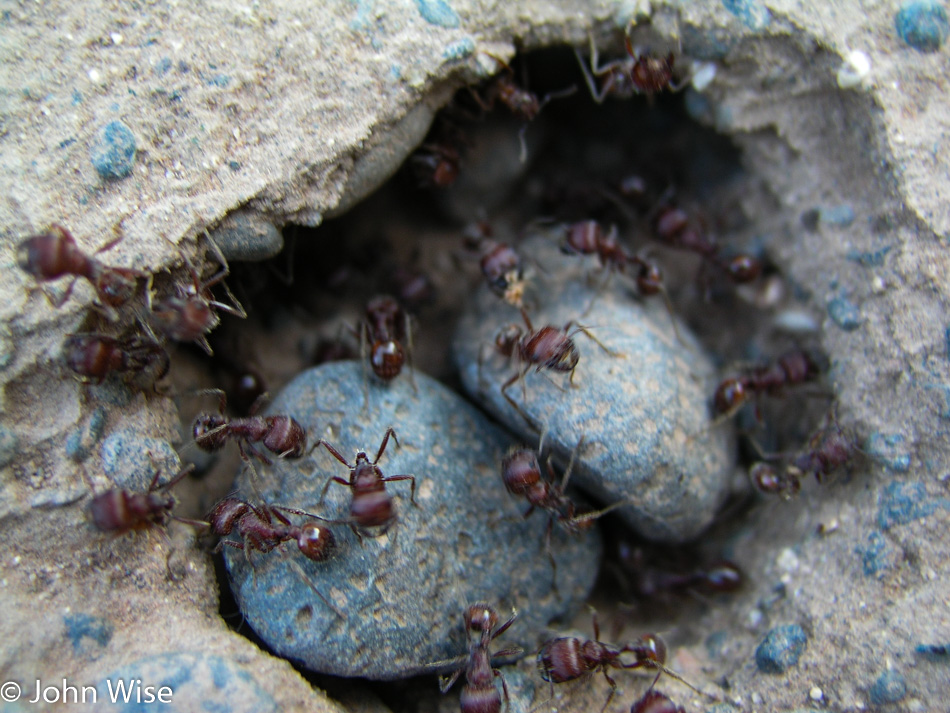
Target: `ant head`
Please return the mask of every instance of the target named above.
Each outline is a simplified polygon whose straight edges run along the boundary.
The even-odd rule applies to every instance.
[[[510,324],[500,330],[497,334],[495,340],[496,348],[504,355],[509,357],[513,354],[515,347],[523,335],[523,331],[521,327],[515,324]]]
[[[638,658],[650,661],[657,664],[662,665],[666,663],[667,655],[667,648],[665,642],[657,634],[646,634],[637,642]]]
[[[742,380],[738,378],[727,378],[720,383],[714,395],[714,403],[715,409],[718,414],[730,413],[734,411],[746,401],[749,397],[749,392]]]
[[[631,71],[631,81],[637,89],[644,93],[652,94],[660,91],[668,87],[673,78],[673,55],[671,51],[666,58],[656,57],[648,53],[642,54],[637,58]]]
[[[639,274],[637,278],[637,286],[642,295],[649,296],[654,295],[663,291],[663,276],[661,271],[655,263],[651,262],[646,262],[642,266]]]
[[[196,445],[203,450],[211,452],[221,449],[226,443],[229,434],[225,427],[229,421],[221,414],[200,414],[195,420],[193,427],[193,435]]]
[[[465,617],[466,630],[471,634],[484,635],[489,633],[498,625],[498,616],[494,609],[485,603],[478,603],[468,607]]]
[[[301,527],[297,540],[298,547],[305,556],[314,561],[323,561],[332,556],[336,548],[336,540],[331,530],[314,522],[308,522]]]
[[[138,274],[134,271],[122,268],[106,268],[101,273],[95,283],[96,290],[101,300],[110,306],[115,307],[121,306],[130,300],[135,293],[138,283]]]
[[[400,343],[396,340],[374,341],[371,352],[371,364],[374,372],[378,378],[388,381],[398,376],[405,362],[405,353]]]
[[[541,479],[541,472],[536,452],[529,449],[521,449],[512,452],[502,460],[502,477],[507,490],[514,495],[523,495],[536,486]]]
[[[735,283],[742,284],[752,282],[758,278],[762,271],[762,265],[760,261],[753,257],[746,255],[738,255],[729,260],[726,265],[726,271],[730,277]]]

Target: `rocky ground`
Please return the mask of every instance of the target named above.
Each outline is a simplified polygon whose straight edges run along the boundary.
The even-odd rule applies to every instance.
[[[4,10],[0,232],[4,269],[0,273],[0,516],[7,545],[0,560],[0,694],[9,710],[32,710],[36,687],[91,686],[103,711],[117,680],[171,688],[174,710],[453,711],[464,680],[441,697],[435,673],[450,671],[466,648],[462,611],[479,598],[515,622],[491,646],[525,650],[522,662],[503,666],[512,710],[598,710],[610,691],[603,676],[551,687],[537,675],[534,651],[551,636],[594,634],[585,601],[597,609],[602,639],[619,641],[658,631],[671,649],[667,664],[701,693],[663,676],[657,686],[688,710],[940,710],[950,674],[945,532],[950,512],[946,423],[950,416],[950,329],[947,316],[948,163],[947,12],[940,2],[806,4],[772,1],[481,4],[427,0],[403,4],[363,1],[335,4],[139,6],[42,4]],[[188,462],[198,467],[173,488],[179,518],[203,519],[242,472],[234,443],[210,456],[190,439],[191,420],[218,405],[202,388],[226,388],[232,413],[247,412],[233,378],[252,373],[301,419],[311,444],[323,437],[350,460],[358,447],[374,456],[388,424],[399,434],[379,461],[385,474],[415,474],[417,506],[405,481],[389,483],[401,521],[361,546],[340,484],[318,503],[322,482],[347,470],[323,448],[240,477],[241,496],[336,519],[340,559],[305,563],[292,540],[274,552],[211,554],[215,540],[185,521],[121,537],[98,531],[90,502],[116,488],[143,493],[158,467],[166,480]],[[80,385],[67,368],[67,335],[99,333],[124,339],[162,328],[162,312],[218,268],[211,239],[231,261],[231,275],[213,288],[216,301],[246,307],[246,320],[224,314],[208,348],[168,341],[171,369],[154,390],[112,375],[101,384]],[[479,250],[465,249],[462,234],[473,221],[486,221],[525,257],[527,311],[559,328],[570,318],[590,330],[575,336],[580,357],[575,376],[533,374],[509,387],[518,412],[499,392],[520,362],[505,362],[490,343],[499,323],[526,326],[518,310],[480,285]],[[534,448],[549,419],[557,476],[583,434],[571,497],[593,508],[648,489],[652,511],[612,511],[585,540],[568,536],[559,517],[547,550],[545,512],[520,520],[526,504],[505,492],[493,464],[512,443]],[[408,291],[405,273],[426,274],[434,291],[412,318],[412,367],[388,388],[354,365],[325,365],[278,396],[333,341],[360,355],[353,327],[373,294]],[[85,279],[38,281],[18,267],[20,242],[55,223],[69,228],[81,249],[106,265],[141,270],[132,298],[109,310]],[[756,451],[808,451],[810,434],[836,423],[855,450],[847,466],[788,499],[754,494],[745,471]],[[748,364],[802,347],[821,358],[822,377],[724,421],[710,411],[715,382]],[[626,28],[633,48],[659,58],[673,52],[675,92],[593,103],[573,51],[623,59]],[[564,223],[587,218],[616,223],[625,244],[663,268],[666,292],[646,298],[625,275],[597,269],[597,259],[558,254]],[[737,288],[697,256],[671,250],[648,237],[664,200],[689,209],[730,255],[753,254],[767,266],[762,279]],[[691,572],[724,557],[741,567],[745,584],[728,595],[694,585],[649,596],[645,572]],[[486,103],[500,59],[514,62],[505,77],[551,100],[528,125],[498,103],[488,117],[466,84]],[[609,710],[627,710],[653,680],[646,668],[612,673],[619,687]],[[461,152],[458,181],[445,190],[419,188],[420,173],[452,155]],[[326,377],[340,391],[305,417],[298,399]],[[703,507],[650,521],[672,501],[695,498]],[[309,657],[295,649],[305,631],[318,632]],[[644,189],[620,196],[620,182],[636,175]],[[284,512],[292,527],[309,516]]]

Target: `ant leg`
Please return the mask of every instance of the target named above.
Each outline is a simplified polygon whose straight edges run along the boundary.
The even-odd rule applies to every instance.
[[[563,332],[568,333],[569,328],[574,327],[574,331],[567,336],[570,337],[579,332],[582,333],[601,348],[606,354],[616,358],[626,358],[626,355],[618,352],[615,352],[611,350],[599,340],[598,340],[588,328],[570,320],[565,326]]]
[[[449,691],[458,679],[464,669],[460,668],[447,677],[439,676],[439,682],[440,692],[444,694]]]
[[[600,713],[604,713],[612,700],[616,692],[617,686],[616,682],[613,680],[607,672],[606,665],[602,669],[604,676],[611,688],[606,701]]]
[[[517,609],[513,608],[511,615],[507,621],[495,630],[491,637],[492,640],[498,637],[508,629],[514,622],[518,615]],[[497,656],[507,655],[508,650],[494,654]]]
[[[359,344],[360,360],[362,365],[364,394],[364,413],[368,415],[369,411],[369,381],[368,362],[369,358],[367,345],[369,326],[365,322],[361,322],[359,329]]]
[[[512,377],[502,386],[501,393],[509,404],[524,418],[527,424],[535,431],[540,433],[542,429],[539,424],[518,405],[511,396],[507,393],[507,389],[521,377],[522,379],[527,370],[525,370]]]
[[[505,708],[510,711],[510,699],[509,692],[505,678],[501,671],[497,669],[492,669],[493,676],[501,679],[503,690]]]
[[[296,571],[298,575],[307,585],[335,614],[342,619],[347,619],[346,614],[336,607],[326,596],[321,593],[309,579],[301,566],[297,562],[292,559],[287,559],[288,564]]]
[[[414,500],[414,494],[416,485],[415,476],[413,475],[397,475],[384,477],[381,479],[384,483],[388,482],[406,480],[411,480],[411,501],[414,506],[418,507],[418,503]]]
[[[311,454],[318,446],[322,445],[341,463],[351,470],[355,469],[355,466],[351,464],[329,443],[321,439],[311,448]]]
[[[398,446],[399,446],[398,440],[394,428],[390,426],[387,430],[383,438],[372,465],[376,465],[384,452],[391,436]]]
[[[582,447],[585,439],[585,435],[582,435],[572,452],[560,485],[560,489],[562,493],[566,490],[571,473],[578,453]]]
[[[328,490],[330,484],[334,481],[351,488],[350,482],[341,478],[337,476],[331,476],[326,482],[322,490],[318,503],[322,503]]]
[[[404,328],[407,338],[407,347],[406,352],[410,373],[410,381],[414,391],[414,393],[418,393],[418,388],[414,376],[414,369],[412,356],[413,352],[413,342],[411,325],[412,321],[409,315],[404,313]]]
[[[559,596],[559,590],[557,584],[557,565],[553,553],[553,549],[551,545],[552,535],[553,530],[554,516],[552,515],[548,520],[545,535],[545,550],[552,568],[552,589],[556,597]]]

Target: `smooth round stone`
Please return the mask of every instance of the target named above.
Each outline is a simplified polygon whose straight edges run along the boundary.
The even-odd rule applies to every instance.
[[[251,211],[240,211],[228,215],[211,233],[211,237],[228,260],[243,261],[263,261],[280,253],[284,246],[283,236],[273,223],[266,220],[258,213]]]
[[[385,476],[414,474],[418,507],[410,503],[411,481],[388,482],[399,520],[384,536],[357,538],[345,523],[332,524],[338,547],[336,556],[324,562],[310,561],[290,541],[271,553],[249,552],[253,570],[241,550],[225,546],[224,555],[238,603],[247,621],[275,652],[320,673],[384,680],[455,670],[454,658],[468,651],[460,620],[466,606],[483,600],[495,607],[503,621],[515,607],[519,618],[504,635],[505,647],[519,645],[529,652],[550,621],[568,615],[587,597],[596,576],[602,546],[595,530],[577,538],[553,527],[552,551],[557,563],[557,593],[544,543],[547,518],[539,512],[524,520],[525,505],[506,493],[499,466],[511,440],[474,408],[431,378],[415,373],[415,388],[406,372],[387,385],[369,377],[361,362],[332,362],[302,373],[277,397],[267,413],[292,415],[305,429],[310,446],[323,437],[352,464],[361,449],[374,461],[387,427],[394,426],[400,445],[391,439],[378,464]],[[272,467],[255,464],[256,485],[244,470],[235,485],[245,499],[304,510],[333,520],[348,520],[352,490],[332,481],[321,505],[320,492],[331,476],[349,480],[349,471],[322,446],[300,460],[277,459]],[[291,514],[287,518],[299,525],[307,518]],[[321,595],[345,616],[339,616],[322,600]]]
[[[502,386],[520,371],[517,348],[510,362],[494,347],[497,333],[511,323],[527,331],[521,314],[485,289],[479,291],[458,325],[453,348],[464,386],[472,396],[530,444],[537,444],[541,429],[560,462],[565,463],[583,435],[585,440],[570,480],[607,505],[627,498],[631,502],[617,511],[632,528],[653,541],[680,542],[697,536],[710,524],[727,491],[734,458],[731,423],[711,424],[709,404],[716,385],[712,364],[681,323],[678,339],[662,296],[639,300],[628,276],[615,275],[606,288],[590,285],[591,280],[603,285],[605,274],[596,271],[596,259],[561,254],[553,235],[551,239],[535,237],[522,244],[521,254],[535,259],[542,269],[530,281],[525,302],[535,331],[549,324],[558,328],[578,319],[613,354],[609,354],[583,332],[572,335],[580,357],[571,384],[567,374],[531,368],[522,382],[514,382],[505,392],[535,424],[531,424],[502,395]]]

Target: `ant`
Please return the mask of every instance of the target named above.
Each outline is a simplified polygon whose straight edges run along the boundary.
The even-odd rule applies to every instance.
[[[587,220],[571,224],[566,228],[567,235],[561,251],[570,254],[597,255],[602,267],[624,273],[628,264],[637,266],[636,282],[639,292],[645,296],[651,296],[664,291],[662,273],[657,265],[638,256],[628,254],[619,243],[616,226],[612,226],[606,235],[597,221]]]
[[[454,184],[460,172],[461,154],[457,146],[447,143],[430,143],[422,144],[419,150],[414,153],[410,160],[420,181],[424,187],[446,188]]]
[[[649,53],[642,53],[633,46],[631,38],[626,34],[625,45],[628,57],[599,66],[598,52],[592,36],[589,40],[591,54],[589,70],[579,52],[575,48],[575,54],[594,102],[600,105],[610,94],[619,98],[629,98],[637,94],[645,94],[649,98],[666,88],[676,92],[683,87],[673,83],[674,57],[672,51],[665,57],[659,57]],[[599,89],[595,80],[605,77]]]
[[[390,436],[399,445],[394,429],[390,426],[385,433],[374,460],[370,462],[366,453],[362,450],[357,452],[355,464],[351,464],[342,456],[338,450],[324,440],[320,440],[312,447],[311,452],[322,445],[341,463],[350,470],[349,480],[336,476],[331,476],[327,481],[321,493],[320,500],[322,502],[331,483],[336,482],[350,488],[352,492],[352,498],[350,506],[350,526],[362,543],[362,535],[377,537],[386,533],[397,521],[396,510],[392,498],[386,490],[385,483],[406,480],[411,480],[411,501],[414,506],[419,507],[414,498],[416,484],[414,475],[405,474],[401,475],[385,476],[377,464],[387,446]]]
[[[60,225],[53,224],[43,233],[28,238],[19,244],[17,251],[17,260],[20,267],[39,281],[52,281],[66,274],[84,278],[89,281],[96,292],[98,300],[109,318],[114,321],[117,315],[114,309],[127,303],[136,293],[139,279],[147,274],[136,269],[107,266],[82,251],[69,231]],[[53,304],[57,307],[61,306],[70,295],[75,284],[74,279],[59,300]],[[113,247],[122,238],[117,238],[96,251],[96,255]]]
[[[578,333],[583,333],[610,356],[622,356],[613,352],[597,339],[587,328],[570,321],[561,329],[548,325],[536,331],[526,311],[522,306],[521,312],[527,331],[513,324],[503,329],[496,337],[496,347],[504,356],[509,358],[516,353],[521,367],[518,372],[506,381],[501,388],[501,394],[508,402],[535,430],[539,430],[535,422],[513,399],[507,392],[510,387],[521,378],[524,388],[524,378],[533,367],[537,373],[545,369],[570,374],[569,384],[573,386],[574,373],[579,360],[579,353],[572,337]]]
[[[491,663],[492,657],[503,656],[513,656],[521,653],[522,649],[517,647],[500,651],[492,655],[490,648],[491,642],[507,630],[517,617],[517,612],[513,612],[511,617],[504,623],[498,626],[498,616],[494,609],[482,602],[468,607],[464,617],[464,624],[470,648],[468,665],[464,667],[466,681],[460,696],[460,713],[500,713],[502,704],[502,700],[493,681],[496,677],[501,679],[505,705],[510,705],[509,693],[504,676],[498,668],[493,668]],[[464,668],[458,668],[448,677],[440,680],[440,691],[444,694],[452,687]]]
[[[513,306],[522,308],[525,286],[523,262],[520,255],[506,243],[497,242],[491,238],[493,231],[489,224],[480,222],[467,227],[464,239],[466,247],[477,250],[481,253],[480,267],[488,287],[494,294]]]
[[[765,494],[779,494],[787,499],[795,495],[800,491],[802,479],[813,473],[819,483],[838,469],[848,464],[857,449],[838,424],[835,416],[832,424],[825,425],[812,435],[805,450],[799,453],[784,468],[779,468],[767,462],[757,462],[750,470],[750,477],[756,489]],[[774,459],[780,457],[772,455],[765,458]]]
[[[259,442],[268,450],[282,458],[298,458],[303,455],[306,444],[306,435],[303,429],[295,419],[287,415],[264,416],[253,415],[243,418],[230,418],[224,415],[227,401],[225,392],[219,389],[211,389],[201,393],[216,394],[220,395],[219,410],[217,414],[204,413],[197,416],[192,427],[195,444],[204,451],[213,452],[221,449],[230,438],[236,440],[242,460],[248,461],[248,452],[266,465],[271,465],[272,461],[258,450],[252,443]],[[252,405],[251,412],[256,410]]]
[[[163,347],[152,339],[141,336],[119,339],[96,333],[77,333],[69,336],[63,347],[66,364],[83,383],[101,384],[110,373],[120,373],[125,382],[138,388],[154,387],[155,382],[164,377],[169,370],[169,356]]]
[[[664,592],[700,590],[713,593],[729,593],[738,590],[743,584],[744,576],[741,570],[736,564],[724,559],[715,561],[710,564],[694,566],[687,572],[662,569],[651,564],[643,548],[634,546],[624,540],[617,540],[618,575],[623,585],[628,585],[627,574],[633,578],[636,596],[643,598],[655,598]]]
[[[372,299],[366,304],[365,319],[361,326],[361,339],[365,338],[371,345],[369,359],[374,373],[379,379],[388,382],[398,376],[407,360],[407,351],[411,356],[411,329],[408,316],[396,300],[390,296],[382,295]],[[408,345],[403,348],[403,341]]]
[[[762,262],[750,255],[742,254],[727,258],[722,256],[716,238],[711,234],[698,228],[682,209],[667,206],[660,211],[654,224],[656,238],[671,248],[693,252],[701,256],[705,263],[720,269],[734,284],[745,284],[755,281],[762,274]]]
[[[503,482],[509,493],[526,498],[531,507],[523,514],[526,519],[536,508],[546,511],[549,515],[545,537],[546,551],[554,573],[556,590],[556,563],[551,548],[552,529],[555,520],[571,534],[580,534],[591,528],[597,519],[626,503],[621,501],[601,510],[576,514],[576,505],[566,496],[565,492],[576,456],[584,441],[582,437],[571,455],[570,460],[560,483],[556,482],[550,456],[546,463],[550,480],[543,479],[538,459],[540,453],[529,449],[516,449],[503,458],[501,470]]]
[[[230,305],[214,300],[210,291],[213,286],[223,281],[230,274],[227,261],[215,243],[208,238],[222,269],[203,282],[200,273],[183,252],[182,256],[192,276],[192,285],[187,287],[178,286],[178,294],[161,299],[153,304],[150,283],[146,292],[151,323],[166,336],[176,341],[195,341],[209,356],[214,356],[206,335],[217,326],[220,320],[216,309],[243,319],[247,316],[243,308],[226,286],[224,288],[233,304]]]
[[[157,484],[162,470],[156,467],[154,476],[145,492],[133,492],[126,489],[113,488],[94,496],[90,506],[90,510],[94,524],[101,531],[122,535],[132,531],[165,528],[172,517],[171,512],[177,501],[168,491],[177,483],[194,470],[195,465],[191,464],[182,469],[164,485]]]
[[[802,384],[816,379],[820,372],[819,368],[812,356],[803,350],[795,349],[783,355],[774,363],[755,367],[745,374],[725,379],[718,385],[714,395],[714,407],[717,414],[733,414],[755,394],[779,395],[784,387]]]
[[[324,518],[299,510],[282,506],[268,505],[255,506],[236,497],[227,497],[216,504],[207,516],[207,524],[213,533],[223,538],[236,532],[242,541],[221,539],[215,549],[217,553],[226,545],[243,551],[249,564],[254,566],[250,558],[250,550],[268,554],[284,542],[294,541],[302,554],[313,562],[324,562],[335,554],[338,545],[331,529],[320,525],[317,521],[332,522]],[[318,591],[298,567],[298,571],[311,589],[341,618],[346,618],[322,593]],[[293,525],[286,514],[294,514],[312,518],[301,525]]]
[[[616,692],[617,684],[608,672],[608,668],[622,669],[651,668],[668,673],[679,680],[683,680],[665,668],[667,649],[661,637],[654,634],[648,634],[635,641],[626,643],[621,648],[599,641],[600,634],[596,611],[592,615],[594,639],[583,641],[575,637],[563,637],[550,640],[543,644],[537,656],[537,664],[542,679],[551,683],[553,697],[553,685],[590,676],[598,670],[602,672],[611,689],[601,713],[608,707]],[[635,660],[625,664],[620,657],[625,653],[631,653]]]

